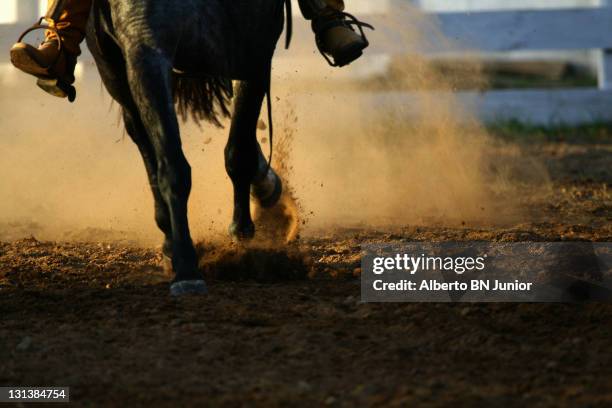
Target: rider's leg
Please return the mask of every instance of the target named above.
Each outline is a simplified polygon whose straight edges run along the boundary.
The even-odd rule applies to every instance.
[[[335,65],[342,66],[349,64],[361,56],[363,51],[368,45],[368,43],[365,38],[354,30],[346,19],[346,15],[342,14],[344,7],[344,0],[299,0],[300,7],[305,18],[312,21],[312,28],[315,33],[317,43],[322,52],[331,56]]]
[[[59,79],[69,84],[74,83],[74,71],[77,56],[81,54],[80,45],[85,35],[85,29],[91,6],[92,0],[67,0],[64,9],[56,20],[50,22],[50,26],[54,27],[62,38],[62,48],[59,50],[57,35],[51,30],[47,30],[45,41],[37,48],[22,42],[15,44],[11,50],[11,61],[20,70],[37,77]],[[48,6],[51,10],[54,5],[54,0],[48,0]]]

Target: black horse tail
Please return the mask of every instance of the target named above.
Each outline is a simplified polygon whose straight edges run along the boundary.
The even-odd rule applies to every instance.
[[[220,117],[231,117],[229,106],[233,97],[233,86],[231,80],[221,77],[212,77],[199,74],[187,73],[174,69],[173,88],[174,98],[177,108],[177,112],[184,121],[191,117],[197,124],[204,120],[221,127]],[[286,40],[285,47],[289,48],[293,29],[291,0],[280,0],[285,6],[286,30]],[[270,105],[269,86],[268,82],[268,105]],[[270,67],[268,67],[268,81],[270,80]],[[272,126],[270,119],[270,131]]]
[[[189,76],[179,71],[175,71],[173,81],[173,90],[177,113],[178,113],[183,121],[191,118],[197,123],[204,121],[209,121],[217,126],[221,126],[221,118],[230,116],[229,106],[233,97],[233,88],[232,81],[228,79],[219,77]]]

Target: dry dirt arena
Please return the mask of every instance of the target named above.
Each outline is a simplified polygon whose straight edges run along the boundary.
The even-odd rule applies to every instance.
[[[545,162],[553,179],[551,195],[530,205],[541,221],[493,229],[469,227],[400,226],[381,229],[365,226],[340,227],[307,234],[285,250],[223,248],[204,242],[207,262],[201,266],[209,278],[210,296],[173,299],[168,296],[168,282],[155,249],[133,247],[114,242],[40,242],[34,238],[13,240],[18,225],[4,225],[0,230],[0,344],[0,385],[71,386],[71,401],[84,406],[547,406],[612,406],[612,306],[603,304],[361,304],[359,298],[360,244],[367,242],[441,240],[546,241],[573,240],[612,242],[611,204],[612,168],[612,140],[607,132],[588,141],[562,136],[535,140],[526,147]]]

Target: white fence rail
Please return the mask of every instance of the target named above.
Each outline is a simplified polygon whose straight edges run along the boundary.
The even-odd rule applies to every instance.
[[[484,121],[509,120],[515,119],[540,124],[578,124],[612,120],[612,50],[612,0],[600,0],[600,7],[551,10],[480,12],[466,14],[438,14],[444,35],[455,39],[473,49],[485,51],[564,50],[600,50],[598,70],[598,88],[579,88],[575,89],[490,91],[480,94],[469,92],[458,95],[468,104],[472,105]]]
[[[439,13],[438,18],[443,32],[449,38],[460,39],[460,42],[478,50],[485,51],[548,50],[569,50],[603,48],[612,48],[612,8],[602,7],[598,8],[540,10],[490,11],[467,13]]]
[[[612,0],[600,0],[599,7],[534,10],[522,10],[438,13],[431,15],[439,23],[439,27],[445,36],[452,40],[453,46],[432,43],[418,49],[409,49],[406,44],[395,42],[374,45],[369,54],[381,53],[391,55],[421,52],[434,54],[470,50],[486,52],[568,50],[600,50],[599,67],[599,88],[509,90],[482,92],[459,92],[458,97],[475,109],[484,120],[491,121],[516,119],[528,122],[547,124],[554,123],[576,124],[597,121],[612,121]],[[0,25],[0,50],[7,50],[19,32],[29,23],[35,20],[35,14],[39,11],[38,0],[19,0],[19,23],[10,25]],[[312,36],[305,24],[298,25],[296,35],[298,42],[312,44]],[[382,27],[385,23],[385,16],[378,9],[366,18]],[[389,95],[397,103],[409,103],[412,97],[409,93]],[[381,4],[392,11],[393,0],[380,0]],[[300,53],[300,46],[285,55],[288,59]],[[1,52],[0,62],[8,62],[8,52]],[[422,28],[425,37],[431,26],[424,24]],[[312,48],[305,48],[312,55]]]

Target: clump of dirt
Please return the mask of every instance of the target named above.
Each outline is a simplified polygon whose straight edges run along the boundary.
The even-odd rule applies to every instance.
[[[261,208],[254,199],[251,203],[252,214],[256,227],[256,240],[247,244],[241,244],[223,241],[199,243],[195,247],[200,261],[199,266],[206,279],[210,281],[219,280],[233,281],[280,282],[306,279],[311,273],[314,267],[314,262],[298,245],[301,210],[300,205],[288,180],[292,178],[293,169],[292,162],[292,148],[296,129],[297,117],[293,108],[289,105],[282,122],[282,131],[275,141],[272,166],[283,182],[283,192],[277,204],[270,208]],[[258,125],[259,130],[265,130],[268,125],[261,120]],[[262,137],[259,142],[265,146],[269,141],[266,137]]]
[[[257,238],[259,242],[265,242],[271,245],[278,245],[292,242],[299,238],[300,225],[306,223],[306,219],[302,217],[303,212],[296,194],[289,181],[293,178],[292,154],[298,118],[293,105],[289,104],[282,121],[281,133],[275,142],[273,160],[273,167],[275,171],[281,178],[283,185],[283,191],[278,203],[273,208],[261,208],[256,201],[252,200],[252,214],[257,230]],[[260,120],[259,128],[265,130],[268,126]],[[263,145],[269,141],[264,137],[259,141]]]
[[[285,188],[278,203],[273,208],[262,208],[255,203],[253,207],[253,217],[257,230],[257,239],[272,244],[280,244],[292,242],[299,238],[299,207],[292,191],[286,187]],[[283,181],[284,186],[288,185]]]
[[[299,280],[306,279],[314,267],[314,263],[308,255],[300,250],[297,245],[291,245],[281,248],[277,248],[261,243],[245,245],[230,243],[201,243],[195,246],[200,260],[199,267],[207,280],[224,280],[233,281],[252,280],[265,283]]]

